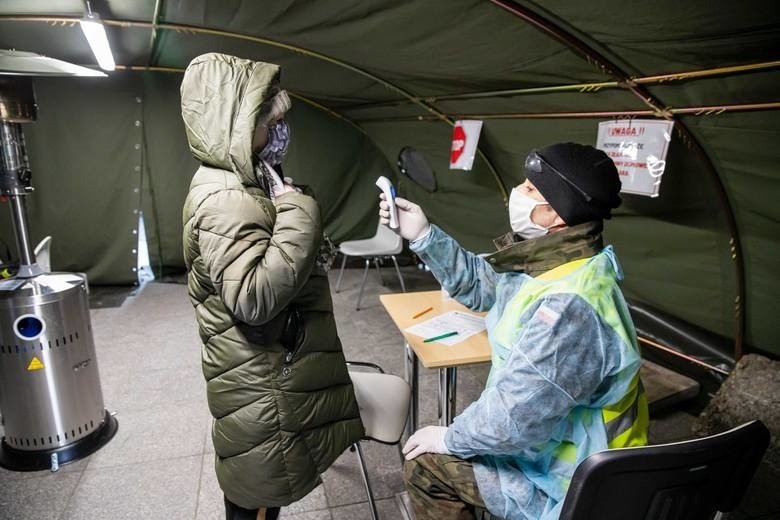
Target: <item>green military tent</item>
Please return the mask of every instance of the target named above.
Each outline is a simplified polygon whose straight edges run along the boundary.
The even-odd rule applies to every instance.
[[[775,313],[780,284],[780,111],[780,9],[776,1],[591,1],[433,0],[403,1],[93,0],[88,7],[102,18],[118,68],[105,78],[35,78],[39,120],[24,126],[36,190],[28,202],[33,241],[52,234],[54,269],[87,272],[93,284],[135,284],[138,218],[142,211],[153,265],[157,273],[183,269],[180,208],[196,165],[187,147],[179,106],[179,85],[189,60],[205,52],[221,52],[282,65],[282,82],[294,98],[290,120],[294,135],[284,171],[316,189],[329,234],[336,242],[373,235],[376,224],[376,177],[382,174],[394,179],[403,195],[421,204],[432,220],[473,251],[492,251],[492,238],[507,232],[506,192],[523,180],[523,160],[530,149],[561,141],[595,144],[600,122],[627,123],[649,119],[675,122],[658,197],[624,194],[622,207],[607,226],[607,237],[619,253],[626,275],[625,287],[646,344],[670,349],[713,371],[727,372],[739,356],[750,351],[780,355]],[[94,67],[94,58],[78,24],[87,6],[79,0],[0,1],[0,49],[17,49]],[[484,121],[477,156],[472,171],[448,169],[454,121],[462,119]],[[438,187],[432,193],[398,173],[395,160],[406,145],[418,150],[432,167]],[[15,255],[8,210],[1,210],[0,238],[8,245],[0,251],[2,257]]]

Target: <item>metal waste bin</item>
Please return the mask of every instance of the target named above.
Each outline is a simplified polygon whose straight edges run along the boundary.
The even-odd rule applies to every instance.
[[[117,429],[117,422],[104,408],[89,312],[86,281],[81,275],[70,273],[47,273],[31,278],[17,278],[0,281],[0,411],[3,419],[4,437],[0,446],[0,466],[15,470],[57,469],[60,465],[92,453],[111,439]]]

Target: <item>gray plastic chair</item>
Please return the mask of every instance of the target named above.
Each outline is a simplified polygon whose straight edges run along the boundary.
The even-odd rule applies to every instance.
[[[388,257],[392,259],[403,292],[405,292],[405,285],[396,258],[403,248],[402,237],[379,222],[375,235],[367,239],[342,242],[339,246],[339,252],[343,255],[343,259],[335,290],[335,293],[339,292],[346,261],[349,256],[365,258],[365,267],[359,295],[356,306],[356,310],[360,310],[360,305],[371,262],[373,260],[380,278],[380,283],[384,283],[379,269],[381,260]]]
[[[349,371],[365,432],[364,440],[371,440],[390,445],[397,445],[402,460],[400,441],[406,424],[411,396],[411,391],[407,382],[400,377],[385,373],[379,366],[370,363],[348,362]],[[351,450],[356,451],[367,494],[373,520],[378,520],[377,511],[360,441],[352,446]],[[353,370],[355,366],[374,370],[374,372],[365,372]]]

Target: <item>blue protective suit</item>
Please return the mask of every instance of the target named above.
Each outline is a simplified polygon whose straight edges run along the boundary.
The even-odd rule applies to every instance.
[[[617,282],[623,277],[611,247],[589,258],[574,263],[559,276],[533,278],[520,272],[496,272],[485,259],[466,251],[435,225],[427,236],[409,245],[426,263],[443,286],[457,301],[474,310],[487,310],[486,323],[494,360],[488,383],[480,397],[455,418],[444,439],[451,454],[473,461],[475,476],[483,499],[490,512],[507,519],[557,519],[572,474],[577,464],[592,453],[617,445],[637,445],[646,443],[647,411],[637,374],[641,363],[634,329]],[[620,419],[606,426],[604,408],[622,400],[635,402],[634,415],[623,413]],[[628,425],[608,433],[627,418]]]

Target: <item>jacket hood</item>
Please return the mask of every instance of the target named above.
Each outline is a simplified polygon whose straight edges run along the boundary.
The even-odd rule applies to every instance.
[[[210,53],[195,57],[186,69],[180,90],[182,114],[189,146],[196,159],[209,166],[235,172],[244,185],[258,186],[252,162],[252,142],[256,124],[262,103],[269,98],[279,81],[280,69],[277,65],[243,59],[216,53]]]

